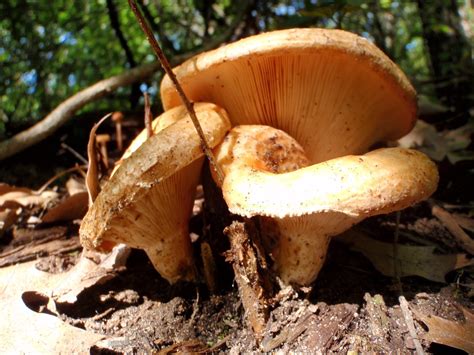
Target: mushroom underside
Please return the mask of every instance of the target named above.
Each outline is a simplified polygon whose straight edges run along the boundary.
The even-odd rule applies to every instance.
[[[261,124],[271,126],[287,132],[301,144],[311,162],[315,163],[349,154],[363,154],[374,144],[381,141],[396,139],[407,133],[413,126],[416,119],[416,102],[415,91],[401,70],[377,48],[365,39],[344,31],[313,29],[294,29],[267,33],[251,37],[243,40],[197,56],[173,69],[190,100],[214,102],[227,110],[233,125]],[[179,105],[179,98],[174,90],[168,77],[164,77],[161,87],[161,98],[166,109]]]

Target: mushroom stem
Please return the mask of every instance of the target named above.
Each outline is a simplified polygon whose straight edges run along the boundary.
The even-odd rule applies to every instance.
[[[106,169],[110,168],[109,167],[108,154],[107,146],[107,142],[110,141],[110,136],[107,134],[103,134],[101,135],[97,135],[96,140],[97,143],[99,147],[103,163]]]
[[[273,219],[261,217],[261,228],[263,233],[267,234],[266,238],[270,238],[274,241],[269,250],[274,261],[274,268],[284,284],[301,285],[308,285],[316,279],[325,261],[330,241],[332,236],[339,234],[348,229],[354,224],[358,223],[362,218],[347,218],[346,215],[338,213],[325,213],[316,215],[306,215],[298,217],[282,218],[277,218]]]
[[[123,146],[123,139],[122,126],[122,122],[124,117],[122,113],[118,111],[114,112],[112,116],[112,120],[115,124],[116,130],[116,142],[118,151],[122,152]]]

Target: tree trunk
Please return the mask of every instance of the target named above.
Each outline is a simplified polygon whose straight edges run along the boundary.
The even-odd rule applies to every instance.
[[[422,25],[425,43],[430,57],[432,76],[436,79],[435,90],[438,97],[443,103],[450,106],[458,113],[468,117],[467,113],[472,104],[472,100],[469,96],[473,91],[473,69],[470,44],[461,27],[461,20],[456,0],[439,0],[431,1],[417,0]]]

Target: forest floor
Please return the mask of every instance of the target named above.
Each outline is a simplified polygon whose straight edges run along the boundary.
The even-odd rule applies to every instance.
[[[474,261],[470,255],[474,230],[471,165],[453,164],[445,159],[439,163],[441,178],[440,189],[432,199],[401,212],[399,222],[396,214],[371,218],[331,242],[326,263],[312,288],[297,293],[284,288],[277,296],[261,339],[257,342],[247,323],[237,284],[233,280],[232,270],[222,256],[216,256],[221,269],[217,277],[218,289],[211,295],[205,283],[170,285],[160,277],[142,250],[118,251],[111,260],[94,254],[82,256],[78,235],[79,222],[88,205],[80,173],[73,179],[63,178],[41,191],[19,186],[35,186],[18,178],[18,170],[29,174],[28,164],[34,164],[35,158],[29,156],[30,163],[9,161],[0,178],[0,227],[0,297],[1,311],[0,332],[6,336],[0,341],[0,351],[27,351],[33,349],[42,352],[63,350],[98,353],[122,353],[225,352],[238,353],[264,351],[338,352],[417,353],[474,353]],[[203,218],[202,197],[198,196],[192,224],[196,248],[209,220]],[[400,261],[394,266],[393,259]]]

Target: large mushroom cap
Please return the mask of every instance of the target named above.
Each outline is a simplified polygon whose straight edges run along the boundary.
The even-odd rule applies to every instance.
[[[311,162],[315,163],[343,155],[364,153],[376,142],[399,138],[411,130],[416,118],[416,99],[414,90],[404,74],[393,62],[374,45],[362,37],[340,30],[314,29],[290,29],[253,36],[194,57],[173,69],[190,100],[213,102],[226,109],[233,124],[260,124],[272,126],[288,133],[302,145]],[[165,110],[180,105],[179,98],[167,75],[161,83],[161,96]]]
[[[162,117],[166,127],[145,141],[141,135],[137,138],[140,144],[133,144],[126,154],[132,153],[122,163],[105,185],[83,220],[80,230],[81,243],[90,248],[99,249],[107,242],[125,243],[133,247],[144,249],[158,272],[169,281],[189,280],[194,277],[192,252],[188,231],[188,223],[203,160],[203,154],[199,137],[191,120],[182,108],[178,107]],[[196,113],[210,148],[219,143],[230,128],[230,124],[226,112],[213,104],[198,104],[196,108]]]

